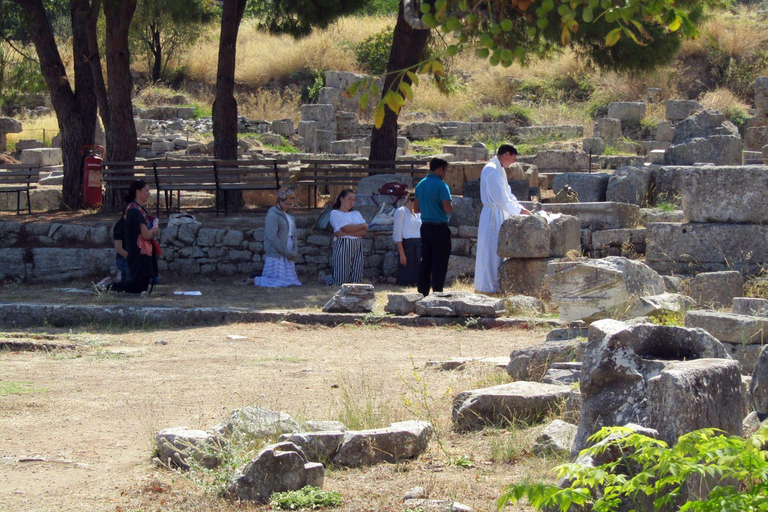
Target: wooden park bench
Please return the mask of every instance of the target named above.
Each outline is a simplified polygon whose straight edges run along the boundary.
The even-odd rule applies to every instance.
[[[176,192],[176,202],[177,212],[181,207],[181,191],[208,191],[214,194],[216,215],[223,203],[225,216],[229,209],[229,197],[232,192],[251,190],[276,190],[288,174],[287,161],[270,160],[260,161],[231,161],[211,160],[181,161],[159,160],[154,161],[120,162],[106,163],[103,179],[111,196],[112,204],[119,204],[131,182],[140,179],[154,186],[158,194],[157,215],[160,210],[160,192],[164,194],[166,211],[170,212],[173,207],[173,193]],[[233,201],[235,211],[239,206],[238,201]]]
[[[326,187],[335,186],[344,186],[355,187],[362,178],[378,174],[396,174],[407,175],[413,178],[414,185],[429,172],[428,163],[414,160],[385,161],[351,160],[302,160],[302,164],[307,165],[302,170],[302,178],[295,183],[307,186],[307,208],[314,204],[317,208],[318,193]]]
[[[0,193],[16,193],[16,213],[20,215],[21,205],[20,201],[22,193],[26,194],[28,214],[31,214],[31,206],[30,191],[37,187],[39,176],[39,167],[26,164],[12,164],[0,166]]]

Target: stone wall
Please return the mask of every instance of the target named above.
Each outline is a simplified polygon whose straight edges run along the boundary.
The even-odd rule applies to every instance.
[[[31,222],[1,221],[0,226],[0,280],[15,279],[34,281],[56,281],[103,277],[110,273],[114,266],[114,252],[111,248],[111,222],[97,225],[66,224],[45,222]],[[264,227],[241,229],[209,226],[198,223],[165,226],[161,233],[160,243],[163,251],[159,264],[161,274],[201,276],[211,275],[226,276],[245,276],[261,272],[264,263]],[[330,273],[331,233],[324,231],[320,232],[309,228],[316,219],[309,217],[297,220],[299,252],[296,262],[299,275],[305,283],[314,281],[320,272]],[[398,259],[390,229],[371,230],[364,240],[364,277],[373,280],[396,276]],[[473,272],[477,230],[452,227],[453,247],[449,277],[471,276]]]

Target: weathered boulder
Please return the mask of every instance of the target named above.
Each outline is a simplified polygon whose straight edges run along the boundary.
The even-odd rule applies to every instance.
[[[506,368],[509,376],[516,381],[540,381],[548,369],[553,363],[579,361],[583,358],[586,347],[587,341],[575,340],[549,341],[541,344],[511,351],[509,363]]]
[[[550,262],[544,285],[550,294],[552,301],[560,307],[560,318],[564,321],[580,320],[591,321],[602,318],[620,317],[630,311],[641,297],[662,294],[665,290],[662,278],[643,263],[619,257],[610,257],[605,259]]]
[[[687,282],[687,293],[691,297],[702,307],[709,307],[720,308],[727,307],[732,304],[733,298],[743,295],[743,279],[739,271],[721,271],[719,272],[706,272],[697,274],[695,277]]]
[[[608,104],[608,113],[607,117],[621,120],[622,121],[640,121],[646,116],[646,104],[643,102],[613,102]]]
[[[549,258],[537,258],[525,259],[507,258],[500,266],[498,271],[499,279],[499,289],[506,294],[518,294],[538,297],[541,296],[543,281],[548,269],[548,263],[553,260]]]
[[[691,115],[704,109],[704,107],[698,102],[694,100],[668,100],[665,105],[666,115],[666,119],[672,121],[680,121],[687,118]]]
[[[541,379],[541,383],[568,385],[574,384],[580,381],[582,362],[562,362],[560,363],[553,363]]]
[[[732,301],[732,305],[731,312],[735,314],[754,316],[759,316],[768,317],[768,299],[745,297],[735,297]]]
[[[671,122],[667,121],[662,121],[657,124],[655,135],[655,141],[671,142],[674,138],[674,126]]]
[[[707,163],[717,166],[727,166],[740,165],[742,161],[742,152],[743,148],[741,138],[737,135],[714,135],[710,136],[688,139],[683,142],[673,144],[665,152],[664,165],[690,165]]]
[[[670,293],[663,293],[658,295],[640,297],[634,306],[626,315],[627,318],[644,317],[657,317],[665,314],[672,313],[682,314],[696,306],[696,301],[690,297],[685,295]]]
[[[557,328],[548,332],[546,336],[546,341],[556,341],[571,340],[577,338],[582,338],[586,339],[588,335],[588,328]]]
[[[581,249],[581,222],[577,217],[569,215],[561,215],[548,224],[551,232],[549,258],[559,258],[567,256],[569,252],[576,251],[580,253]]]
[[[590,325],[589,339],[583,361],[580,385],[582,396],[581,416],[578,433],[571,452],[573,458],[586,446],[587,438],[602,427],[632,423],[653,427],[648,422],[648,401],[647,382],[658,375],[673,361],[713,358],[728,359],[725,349],[719,341],[703,330],[648,324],[631,325],[613,320],[603,320]]]
[[[289,432],[295,432],[300,430],[298,423],[287,413],[274,411],[258,406],[247,406],[233,411],[221,422],[212,429],[216,432],[226,437],[242,437],[263,438]]]
[[[768,186],[768,166],[740,166],[738,167],[714,167],[688,168],[682,171],[682,204],[686,221],[698,223],[725,223],[768,224]]]
[[[338,421],[328,420],[310,420],[301,424],[300,428],[301,432],[344,432],[349,429],[342,423]]]
[[[160,430],[155,436],[158,449],[158,456],[161,462],[169,467],[175,467],[183,469],[189,469],[189,463],[190,459],[209,469],[217,467],[221,462],[216,454],[221,451],[222,439],[207,431],[187,429],[185,426]]]
[[[465,391],[458,394],[453,401],[453,418],[454,428],[459,431],[479,429],[493,425],[504,426],[517,421],[530,422],[539,420],[561,404],[569,397],[571,390],[569,386],[545,384],[522,381],[487,388]]]
[[[368,312],[372,311],[375,300],[375,293],[373,285],[363,284],[342,284],[340,289],[329,301],[323,308],[323,312]]]
[[[407,315],[415,312],[415,304],[424,297],[419,293],[391,293],[387,295],[388,301],[385,307],[385,312],[391,313],[397,315]]]
[[[309,461],[315,462],[328,463],[337,452],[343,441],[345,432],[341,431],[323,431],[321,432],[315,432],[284,434],[279,437],[279,442],[289,442],[299,447],[306,456]]]
[[[504,300],[500,298],[494,298],[483,295],[466,292],[435,292],[417,302],[415,308],[417,314],[423,316],[453,316],[484,317],[497,317],[505,312]]]
[[[764,419],[768,416],[768,344],[761,349],[760,354],[755,366],[749,388],[752,405],[755,411]]]
[[[651,190],[655,180],[655,174],[649,169],[644,167],[624,166],[617,170],[609,179],[606,192],[606,200],[608,201],[646,206],[651,201]]]
[[[236,470],[225,495],[231,499],[267,503],[271,495],[276,492],[282,492],[301,489],[306,486],[323,487],[325,470],[322,464],[309,461],[300,448],[289,442],[282,442],[264,447],[255,458],[244,467]]]
[[[659,432],[661,439],[671,445],[675,444],[680,435],[703,428],[715,428],[720,429],[731,435],[741,435],[743,414],[741,400],[741,380],[737,361],[721,359],[696,359],[689,361],[675,361],[668,364],[659,375],[647,380],[648,419],[646,424]]]
[[[722,342],[749,345],[763,345],[768,339],[768,318],[757,317],[705,310],[687,311],[685,318],[685,326],[703,329]]]
[[[550,247],[551,229],[546,219],[537,215],[513,215],[504,221],[499,230],[497,252],[501,258],[547,258],[550,253]]]
[[[705,109],[691,115],[679,123],[675,127],[675,136],[672,143],[677,144],[697,138],[708,138],[714,136],[739,136],[738,128],[732,123],[726,119],[725,115],[717,111],[708,109]]]
[[[552,188],[557,194],[565,185],[569,185],[578,195],[580,202],[601,202],[606,201],[606,194],[610,176],[603,173],[581,173],[565,172],[555,177],[552,181]]]
[[[62,164],[62,150],[59,148],[35,148],[31,149],[26,149],[21,152],[20,159],[22,163],[37,166],[53,166]]]
[[[6,117],[0,117],[0,133],[21,133],[23,130],[21,122],[15,119]]]
[[[533,448],[533,453],[539,455],[568,453],[571,445],[578,429],[576,425],[571,424],[558,419],[556,419],[545,427],[535,441]]]
[[[623,136],[621,126],[621,120],[610,118],[598,118],[594,125],[594,133],[596,137],[600,137],[606,141],[613,142],[622,139]]]
[[[431,437],[434,429],[430,423],[412,420],[390,424],[387,428],[359,431],[349,431],[344,434],[341,445],[330,461],[335,465],[350,467],[357,467],[376,464],[382,462],[396,463],[403,460],[416,458],[427,449]]]
[[[582,144],[582,149],[585,153],[589,154],[598,155],[603,154],[606,148],[606,142],[600,135],[595,137],[583,139]]]
[[[510,295],[505,298],[506,305],[509,312],[513,314],[534,315],[539,315],[545,313],[545,308],[543,302],[536,297],[524,295]]]

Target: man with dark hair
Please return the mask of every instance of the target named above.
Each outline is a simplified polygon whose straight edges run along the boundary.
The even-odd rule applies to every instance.
[[[497,252],[499,230],[505,219],[512,215],[523,214],[527,215],[531,213],[521,205],[511,191],[508,181],[505,168],[515,162],[518,153],[516,148],[510,144],[503,144],[497,149],[497,154],[482,170],[480,181],[481,200],[483,205],[479,222],[474,286],[477,291],[483,293],[498,293],[498,269],[503,261]]]
[[[436,292],[443,291],[451,248],[451,236],[448,224],[449,214],[453,211],[449,186],[444,181],[448,166],[448,161],[440,158],[433,158],[430,162],[430,174],[420,181],[415,190],[416,199],[414,206],[414,211],[421,214],[422,223],[420,231],[422,248],[417,291],[425,296],[429,295],[431,289]]]

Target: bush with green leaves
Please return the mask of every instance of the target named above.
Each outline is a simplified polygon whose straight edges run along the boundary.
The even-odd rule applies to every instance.
[[[355,46],[353,50],[358,64],[362,69],[368,73],[377,75],[384,74],[386,71],[392,45],[393,41],[394,27],[388,27],[383,30],[373,34],[363,40]]]
[[[274,508],[286,510],[313,509],[336,507],[340,506],[342,502],[342,498],[341,494],[330,491],[325,491],[315,487],[309,486],[303,488],[295,491],[278,492],[271,495],[270,503]]]
[[[747,439],[737,436],[727,436],[717,429],[707,428],[684,434],[672,448],[664,442],[636,433],[628,427],[605,427],[589,439],[594,444],[582,452],[600,460],[606,452],[623,454],[618,459],[594,466],[575,463],[564,464],[556,468],[558,477],[571,483],[562,488],[552,484],[522,484],[508,486],[498,501],[499,510],[509,502],[517,502],[525,498],[538,510],[549,509],[564,512],[580,506],[598,512],[624,511],[629,504],[633,510],[676,510],[682,512],[739,512],[768,510],[768,425]],[[709,489],[709,492],[692,493],[694,490]]]
[[[302,99],[305,99],[312,103],[317,103],[319,97],[320,91],[324,86],[324,76],[322,72],[319,71],[315,73],[314,80],[313,84],[307,88],[306,93],[302,95]]]

